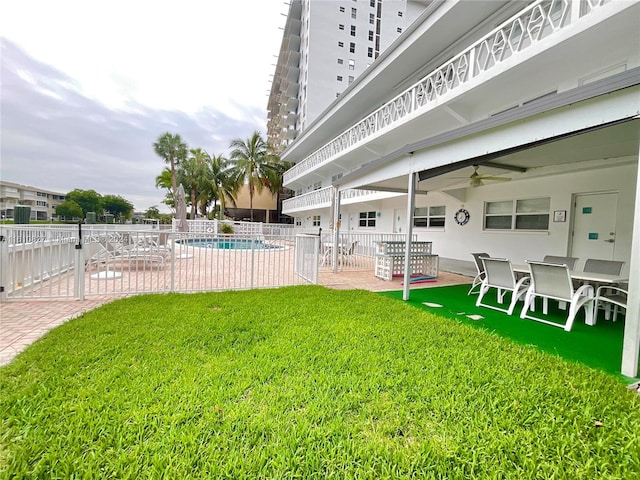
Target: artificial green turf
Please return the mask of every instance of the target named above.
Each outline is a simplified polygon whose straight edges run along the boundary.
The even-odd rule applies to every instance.
[[[411,290],[408,303],[427,311],[490,331],[519,343],[533,345],[542,350],[601,370],[617,376],[624,382],[629,383],[633,380],[620,375],[623,339],[624,321],[620,319],[616,322],[602,320],[602,311],[595,326],[587,326],[584,322],[584,310],[579,312],[570,332],[566,332],[561,328],[519,317],[523,304],[519,301],[511,317],[505,313],[483,307],[476,307],[477,294],[467,295],[470,285],[457,285]],[[565,323],[567,312],[558,309],[556,302],[550,302],[548,316],[542,315],[541,303],[533,314],[561,324]],[[497,305],[493,288],[485,297],[484,302]],[[382,295],[397,299],[402,299],[402,291],[382,292]],[[470,319],[467,315],[480,315],[485,318],[478,320]],[[443,308],[426,306],[424,302],[439,304]]]
[[[371,292],[330,290],[313,285],[278,289],[194,294],[145,295],[115,301],[56,328],[0,370],[0,478],[320,478],[436,478],[440,479],[513,478],[627,479],[640,477],[640,398],[610,375],[538,351]]]

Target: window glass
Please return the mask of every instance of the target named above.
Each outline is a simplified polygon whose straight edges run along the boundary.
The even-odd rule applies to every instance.
[[[511,214],[513,210],[513,201],[503,201],[501,202],[487,202],[486,207],[486,214],[494,214],[507,213]]]
[[[512,216],[486,216],[485,219],[485,229],[504,229],[511,230],[511,224]]]
[[[516,205],[516,213],[541,212],[548,212],[550,209],[550,198],[541,198],[529,199],[517,200]]]
[[[549,226],[549,215],[539,214],[533,215],[516,215],[516,230],[547,230]]]
[[[368,212],[359,212],[359,227],[376,227],[376,211],[370,211]]]

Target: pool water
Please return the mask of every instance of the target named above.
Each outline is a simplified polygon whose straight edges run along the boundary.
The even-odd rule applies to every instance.
[[[219,249],[228,250],[273,249],[282,249],[283,247],[266,243],[260,240],[245,238],[195,238],[193,239],[187,239],[178,241],[183,245],[201,248]]]

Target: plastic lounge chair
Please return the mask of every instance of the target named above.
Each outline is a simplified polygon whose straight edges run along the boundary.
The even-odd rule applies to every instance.
[[[483,257],[490,257],[490,254],[484,253],[471,253],[472,257],[473,256],[477,271],[477,274],[473,280],[471,287],[466,295],[479,292],[474,292],[475,289],[481,285],[485,277],[484,265],[481,259]]]
[[[585,311],[585,323],[593,325],[593,312],[594,288],[590,285],[582,285],[576,291],[574,289],[568,266],[549,263],[528,261],[531,274],[530,285],[525,297],[525,302],[520,317],[525,318],[560,327],[567,331],[571,330],[577,312],[584,307]],[[569,304],[567,318],[564,324],[560,324],[541,318],[528,315],[528,311],[534,311],[535,299],[538,298],[555,300]],[[543,314],[548,314],[548,308],[546,300],[543,304]]]
[[[605,319],[610,320],[612,310],[613,312],[613,321],[616,322],[620,308],[627,309],[628,290],[617,286],[601,286],[596,291],[594,303],[594,323],[596,322],[597,318],[598,309],[604,308],[605,312]]]
[[[341,246],[339,247],[339,251],[340,261],[343,266],[346,262],[353,267],[355,260],[355,249],[359,241],[353,241],[347,249]]]
[[[87,264],[88,266],[92,264],[112,264],[117,263],[119,264],[128,263],[130,267],[133,263],[141,262],[163,267],[171,251],[150,250],[146,247],[141,247],[135,244],[126,244],[122,243],[122,237],[116,233],[102,236],[98,239],[99,251],[91,257]]]
[[[476,306],[481,306],[505,312],[511,316],[518,300],[522,298],[527,292],[529,277],[524,277],[517,280],[514,273],[511,263],[508,259],[501,258],[481,257],[484,267],[485,277],[480,287],[479,296],[476,302]],[[485,295],[492,288],[496,288],[498,303],[503,303],[505,294],[511,291],[511,299],[508,308],[502,308],[482,302]]]
[[[571,270],[575,270],[575,265],[578,259],[577,257],[564,257],[560,256],[546,255],[543,259],[543,263],[561,264],[560,265],[564,264]]]

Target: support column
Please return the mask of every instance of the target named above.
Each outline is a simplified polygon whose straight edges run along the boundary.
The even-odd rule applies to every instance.
[[[635,207],[632,235],[631,256],[630,261],[629,274],[628,302],[625,319],[621,373],[626,376],[631,377],[636,377],[638,373],[638,364],[640,348],[640,151],[637,163],[637,175],[636,184]]]
[[[332,197],[333,209],[333,237],[332,260],[332,270],[335,274],[338,270],[339,248],[340,248],[339,243],[339,233],[341,225],[340,216],[340,211],[341,203],[340,192],[338,188],[334,186],[333,199]]]
[[[408,176],[408,187],[407,208],[407,212],[406,216],[407,220],[407,228],[405,244],[404,273],[403,300],[409,300],[410,294],[410,282],[411,274],[410,253],[412,238],[414,209],[415,205],[415,194],[418,177],[417,173],[410,173]]]

